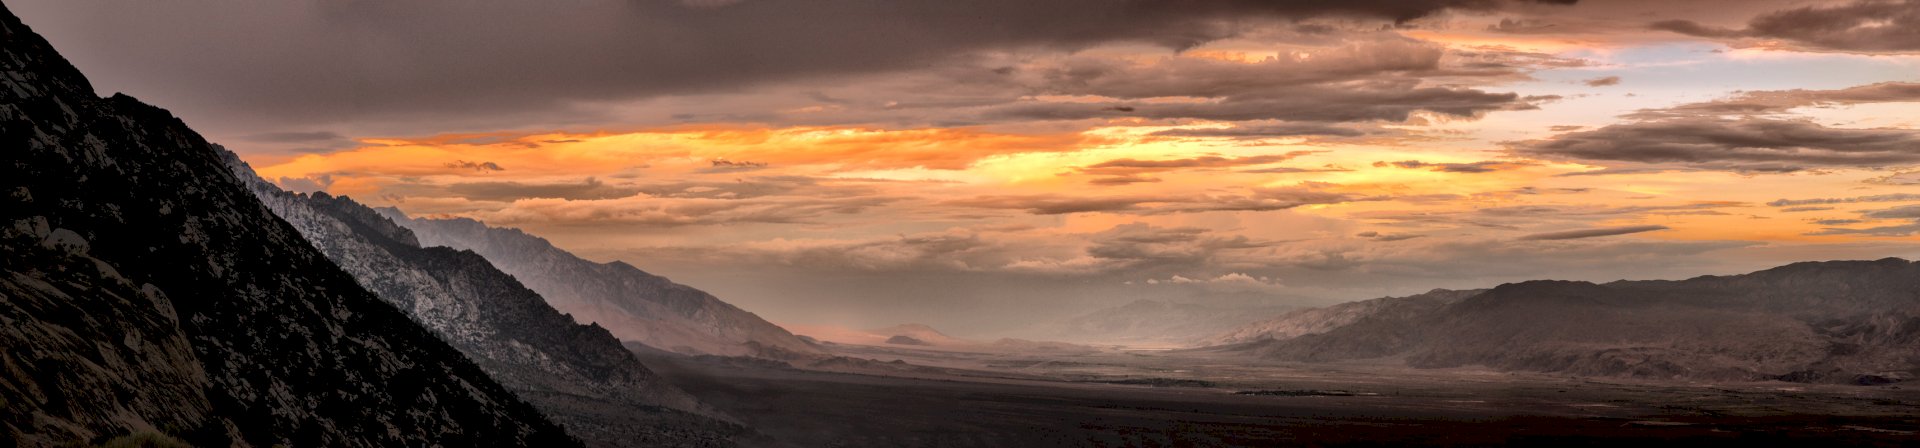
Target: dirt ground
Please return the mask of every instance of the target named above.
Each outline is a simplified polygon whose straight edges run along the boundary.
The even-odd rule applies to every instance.
[[[1920,446],[1920,393],[1895,385],[1871,386],[1813,385],[1776,382],[1713,384],[1573,378],[1467,369],[1426,370],[1402,368],[1392,361],[1333,365],[1248,365],[1242,361],[1168,352],[1108,352],[1068,355],[1027,355],[939,352],[888,347],[838,346],[834,350],[858,360],[788,368],[757,362],[650,355],[647,361],[670,380],[758,433],[742,441],[746,446],[809,447],[1168,446],[1618,446],[1622,445],[1753,446],[1801,445]]]

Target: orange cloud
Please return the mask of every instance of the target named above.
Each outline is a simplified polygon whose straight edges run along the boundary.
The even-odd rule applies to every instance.
[[[1073,151],[1102,140],[1098,137],[1075,134],[1005,134],[961,128],[892,130],[840,127],[753,128],[743,127],[690,127],[618,133],[461,134],[408,139],[366,139],[367,145],[346,151],[308,155],[261,169],[262,175],[298,177],[323,173],[373,173],[410,176],[458,174],[471,175],[477,171],[462,163],[479,160],[525,175],[573,173],[668,163],[711,164],[713,160],[745,160],[772,165],[825,165],[845,169],[891,169],[920,168],[942,170],[963,170],[981,158],[1004,154]]]

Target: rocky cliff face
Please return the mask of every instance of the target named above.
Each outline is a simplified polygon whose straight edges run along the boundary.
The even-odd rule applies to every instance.
[[[1303,331],[1269,333],[1265,339],[1224,346],[1219,350],[1248,352],[1271,360],[1326,361],[1401,356],[1415,367],[1485,366],[1502,369],[1607,376],[1717,380],[1783,379],[1793,381],[1874,383],[1909,380],[1920,373],[1920,264],[1896,260],[1801,263],[1744,275],[1677,280],[1602,283],[1539,281],[1504,285],[1470,296],[1438,301],[1422,296],[1383,299],[1328,308],[1330,315],[1343,306],[1356,313],[1342,324]]]
[[[574,446],[575,441],[445,343],[366,290],[310,246],[296,230],[264,208],[223,166],[216,150],[169,113],[123,95],[99,99],[85,78],[10,13],[0,11],[0,154],[0,344],[0,438],[26,446],[89,444],[131,432],[165,433],[199,446]]]
[[[411,231],[351,199],[319,193],[309,195],[286,192],[261,179],[235,155],[224,153],[229,167],[265,205],[300,231],[321,252],[359,280],[361,284],[441,336],[502,383],[591,446],[626,447],[727,445],[729,435],[739,431],[735,425],[701,416],[705,411],[691,396],[671,386],[637,360],[614,336],[598,325],[582,325],[548,305],[545,300],[474,252],[440,247],[422,247]]]
[[[763,357],[779,359],[809,358],[823,356],[819,349],[779,327],[704,292],[643,271],[623,262],[599,263],[584,260],[554,246],[542,239],[512,228],[493,228],[471,219],[430,219],[410,218],[393,209],[384,207],[381,212],[415,233],[423,245],[475,251],[546,299],[553,307],[583,322],[594,322],[612,332],[616,337],[679,353]]]

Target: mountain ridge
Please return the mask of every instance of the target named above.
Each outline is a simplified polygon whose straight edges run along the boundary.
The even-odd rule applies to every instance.
[[[376,293],[465,353],[491,375],[593,446],[725,445],[729,435],[740,431],[730,423],[702,419],[713,412],[648,369],[607,330],[595,324],[581,324],[553,309],[539,296],[474,252],[438,246],[422,246],[412,231],[350,198],[319,192],[308,194],[283,191],[258,176],[236,154],[224,152],[229,167],[263,203],[302,232],[316,248]]]
[[[444,246],[477,252],[545,298],[556,309],[568,313],[581,322],[595,322],[623,340],[631,340],[671,352],[728,356],[751,356],[775,359],[813,359],[827,356],[821,350],[780,327],[705,292],[641,270],[623,261],[600,263],[585,260],[551,244],[547,240],[515,228],[493,227],[475,220],[463,218],[439,219],[409,217],[395,208],[385,207],[375,210],[419,236],[423,245]]]
[[[1309,332],[1260,334],[1259,327],[1204,349],[1283,361],[1324,362],[1402,356],[1410,367],[1443,368],[1477,365],[1507,370],[1668,379],[1713,380],[1785,379],[1794,381],[1874,383],[1900,381],[1920,376],[1920,354],[1911,349],[1920,343],[1920,263],[1890,258],[1868,261],[1801,262],[1739,275],[1702,276],[1684,280],[1646,280],[1599,283],[1567,281],[1533,281],[1505,284],[1441,302],[1418,296],[1377,299],[1300,312],[1325,314],[1339,309],[1358,310],[1344,320]],[[1366,311],[1367,305],[1400,312]]]
[[[214,148],[171,113],[122,94],[99,98],[83,75],[4,7],[0,6],[0,146],[0,217],[6,276],[0,279],[0,314],[7,321],[0,342],[7,349],[0,363],[0,435],[23,446],[92,445],[123,434],[156,433],[204,446],[299,444],[331,446],[578,446],[578,442],[492,379],[460,353],[363,288],[321,255],[292,227],[255,200],[222,165]]]

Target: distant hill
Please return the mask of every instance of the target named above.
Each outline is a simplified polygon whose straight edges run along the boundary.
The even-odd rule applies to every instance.
[[[1303,312],[1220,335],[1213,350],[1287,361],[1330,361],[1401,356],[1414,367],[1488,366],[1498,369],[1666,379],[1731,380],[1776,379],[1793,381],[1868,384],[1907,380],[1920,372],[1920,263],[1891,259],[1799,263],[1743,275],[1702,277],[1679,281],[1623,281],[1604,284],[1558,281],[1537,281],[1503,285],[1480,293],[1446,291],[1327,307],[1318,312]]]

